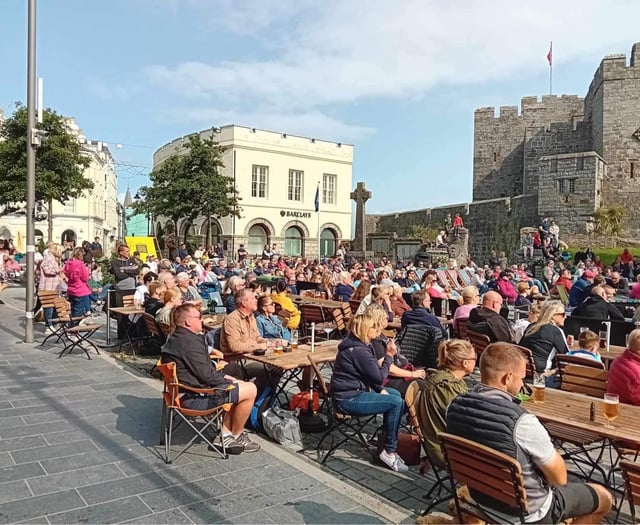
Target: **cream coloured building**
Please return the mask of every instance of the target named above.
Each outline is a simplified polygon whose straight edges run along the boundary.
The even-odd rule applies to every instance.
[[[82,146],[83,153],[89,157],[91,161],[83,176],[92,180],[94,184],[93,190],[85,191],[81,197],[62,203],[53,201],[53,241],[59,243],[66,240],[74,240],[78,246],[85,240],[92,242],[98,236],[104,248],[112,246],[115,239],[122,237],[122,207],[117,201],[117,177],[114,167],[114,160],[107,145],[103,143],[86,139],[74,119],[70,118],[65,121],[71,133],[75,135]],[[16,241],[26,239],[26,218],[24,212],[0,216],[0,238],[12,238]],[[48,227],[45,208],[36,205],[36,216],[45,219],[35,222],[35,241],[42,239],[46,242]]]
[[[242,243],[251,255],[260,255],[265,244],[276,244],[280,254],[318,257],[318,239],[320,239],[320,255],[333,255],[339,243],[351,239],[351,206],[353,146],[339,143],[232,125],[200,131],[202,139],[212,137],[225,149],[223,155],[223,174],[233,179],[240,196],[240,218],[226,217],[219,220],[212,219],[212,242],[222,244],[227,255],[235,254]],[[182,220],[177,229],[182,240],[186,233],[189,238],[199,237],[203,243],[208,237],[208,219],[200,217],[192,225]],[[171,155],[180,152],[186,139],[179,138],[157,150],[154,155],[154,168]],[[315,212],[315,194],[319,187],[319,212]],[[156,227],[166,227],[166,221],[156,221]]]

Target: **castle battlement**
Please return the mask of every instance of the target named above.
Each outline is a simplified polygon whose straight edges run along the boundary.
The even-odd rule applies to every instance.
[[[604,81],[611,80],[619,80],[629,78],[637,78],[640,74],[640,42],[633,44],[629,61],[626,54],[613,54],[607,55],[602,59],[598,68],[595,73],[589,87],[587,98],[591,99]]]

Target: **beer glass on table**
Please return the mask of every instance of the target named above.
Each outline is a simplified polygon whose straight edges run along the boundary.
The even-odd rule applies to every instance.
[[[607,428],[611,429],[615,428],[611,422],[618,418],[620,412],[619,397],[617,394],[608,394],[608,393],[604,395],[603,412],[605,417],[607,421],[604,426]]]
[[[291,331],[291,336],[290,345],[292,350],[297,350],[298,346],[298,339],[299,335],[298,330],[294,329],[292,330]]]
[[[599,331],[599,347],[602,351],[607,349],[607,331],[605,330],[601,330],[603,331]]]
[[[534,373],[532,389],[534,403],[544,403],[546,384],[546,376],[542,373]]]

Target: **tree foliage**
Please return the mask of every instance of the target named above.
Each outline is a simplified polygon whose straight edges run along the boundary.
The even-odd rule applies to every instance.
[[[421,240],[421,242],[426,243],[433,243],[439,233],[438,229],[424,225],[419,225],[415,224],[411,226],[411,230],[410,237]]]
[[[37,125],[38,129],[46,132],[45,138],[36,150],[36,201],[42,201],[48,209],[50,232],[52,227],[51,206],[54,200],[63,203],[72,198],[80,197],[84,191],[93,188],[93,182],[83,176],[85,169],[90,163],[90,158],[82,153],[82,147],[75,136],[71,134],[63,116],[50,109],[45,109],[43,113],[43,122]],[[16,210],[10,205],[26,201],[27,185],[27,108],[17,103],[14,113],[0,125],[0,205],[4,205],[3,214]]]
[[[183,149],[167,158],[150,174],[151,186],[143,186],[137,191],[140,199],[132,205],[136,212],[149,214],[154,217],[169,217],[175,225],[181,218],[193,222],[198,216],[218,218],[231,215],[240,217],[239,198],[232,179],[222,174],[219,170],[223,167],[222,156],[222,148],[211,138],[203,140],[199,135],[191,135]]]
[[[615,246],[616,239],[620,237],[623,231],[623,221],[627,212],[623,206],[613,206],[607,207],[601,206],[594,214],[594,229],[596,233],[605,236],[612,237]]]

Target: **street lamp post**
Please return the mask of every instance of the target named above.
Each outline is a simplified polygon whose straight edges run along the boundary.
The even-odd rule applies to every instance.
[[[35,120],[36,57],[36,0],[28,0],[28,34],[27,67],[27,177],[26,228],[26,278],[25,323],[25,343],[32,343],[34,339],[34,317],[35,269],[34,265],[35,245],[34,217],[35,205],[35,148],[39,140],[37,132],[34,128]]]

